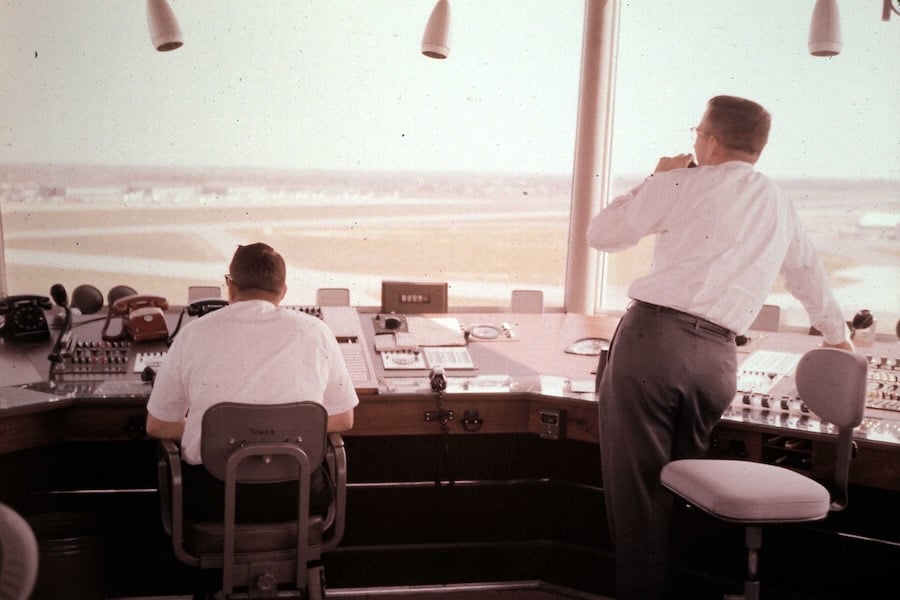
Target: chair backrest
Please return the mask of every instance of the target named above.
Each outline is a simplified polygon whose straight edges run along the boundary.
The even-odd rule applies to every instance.
[[[856,427],[861,423],[864,409],[867,384],[867,373],[868,363],[864,355],[835,348],[816,348],[805,353],[799,362],[796,371],[796,384],[800,397],[813,412],[821,418],[839,427]]]
[[[863,355],[835,348],[816,348],[805,353],[799,362],[796,371],[796,385],[800,397],[810,410],[823,420],[833,424],[839,428],[835,465],[835,486],[832,492],[832,510],[841,510],[847,506],[847,490],[849,478],[849,467],[853,451],[853,429],[861,423],[865,405],[868,362]]]
[[[327,413],[323,405],[313,402],[301,402],[271,405],[224,402],[211,407],[204,413],[201,426],[201,460],[206,469],[215,477],[224,481],[226,477],[226,465],[230,455],[249,444],[262,443],[293,445],[301,448],[308,457],[310,465],[314,468],[321,463],[325,453],[326,441]],[[276,454],[255,457],[244,461],[238,467],[237,480],[241,482],[276,482],[297,479],[299,472],[297,462],[286,456]]]
[[[38,547],[35,535],[26,520],[8,506],[0,503],[0,598],[7,600],[25,600],[29,598],[37,577],[39,557]]]

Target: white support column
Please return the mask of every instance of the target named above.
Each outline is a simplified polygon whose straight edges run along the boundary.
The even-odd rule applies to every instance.
[[[619,0],[586,0],[581,67],[581,77],[574,158],[571,207],[565,289],[565,310],[575,313],[590,313],[594,310],[596,288],[597,254],[585,242],[585,233],[591,217],[604,203],[609,190],[609,173],[619,13]]]
[[[8,296],[6,276],[5,249],[3,232],[2,213],[2,206],[0,206],[0,299]]]

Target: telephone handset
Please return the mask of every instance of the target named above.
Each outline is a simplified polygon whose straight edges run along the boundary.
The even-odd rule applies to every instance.
[[[106,341],[119,341],[129,337],[136,342],[159,340],[168,338],[168,329],[163,311],[168,310],[169,302],[163,297],[148,295],[134,294],[119,299],[109,307],[107,317],[102,332],[102,339]],[[120,332],[115,335],[108,334],[108,330],[112,317],[122,317],[122,326]]]
[[[212,312],[229,304],[228,300],[217,298],[210,299],[206,299],[193,302],[186,307],[186,311],[189,316],[196,316],[200,317]]]
[[[170,345],[180,330],[184,316],[201,317],[209,313],[224,307],[230,303],[227,300],[219,298],[211,298],[194,301],[183,309],[177,323],[175,330],[168,339],[168,344]]]
[[[49,297],[34,295],[15,295],[0,300],[0,314],[5,316],[2,331],[4,337],[14,343],[39,343],[49,340],[50,336],[49,326],[44,311],[53,308]]]

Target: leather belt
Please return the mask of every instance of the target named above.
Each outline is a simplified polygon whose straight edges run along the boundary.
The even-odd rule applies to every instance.
[[[655,312],[660,315],[686,322],[697,328],[719,335],[730,341],[735,341],[735,334],[726,328],[700,317],[675,309],[638,300],[634,300],[632,305]]]

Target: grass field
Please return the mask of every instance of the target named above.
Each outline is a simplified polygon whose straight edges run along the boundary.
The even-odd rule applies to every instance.
[[[568,237],[569,183],[565,177],[438,176],[375,174],[342,178],[334,174],[265,176],[254,179],[253,174],[164,177],[143,172],[63,182],[8,181],[0,187],[7,285],[11,293],[45,293],[54,282],[73,288],[85,282],[104,290],[124,282],[142,292],[166,296],[176,304],[185,302],[188,285],[219,285],[236,244],[264,240],[280,250],[289,262],[290,303],[311,304],[317,287],[350,287],[356,304],[378,305],[381,279],[395,279],[450,282],[450,306],[504,306],[513,288],[542,289],[547,305],[562,305]],[[868,182],[783,182],[783,186],[794,201],[848,310],[860,302],[896,320],[900,307],[900,244],[896,227],[861,228],[863,214],[897,215],[900,211],[900,183]],[[629,282],[648,268],[653,241],[647,239],[634,249],[611,256],[607,275],[612,297],[622,297]],[[622,181],[613,192],[620,193],[634,182]],[[786,291],[776,286],[776,298]]]

